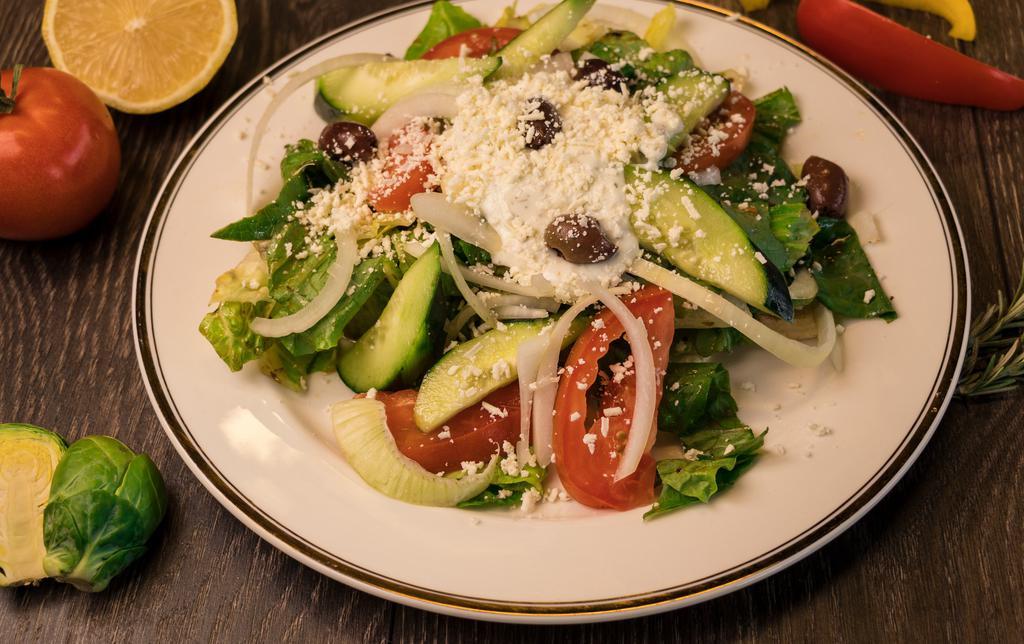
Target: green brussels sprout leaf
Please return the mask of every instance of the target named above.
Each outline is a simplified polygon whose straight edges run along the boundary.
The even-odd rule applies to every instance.
[[[117,440],[109,437],[87,437],[72,444],[56,469],[44,518],[44,540],[47,554],[42,564],[46,573],[81,590],[96,592],[105,589],[112,578],[144,553],[147,541],[161,521],[166,510],[167,498],[163,481],[156,467],[146,455],[137,455]]]
[[[53,474],[66,450],[66,444],[61,437],[49,431],[32,425],[8,423],[0,425],[0,586],[14,586],[34,583],[46,576],[43,565],[45,550],[43,536],[43,508],[47,499]]]

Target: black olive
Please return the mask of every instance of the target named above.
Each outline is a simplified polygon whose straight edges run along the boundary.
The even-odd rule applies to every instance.
[[[607,62],[598,58],[590,58],[579,62],[575,69],[576,78],[585,80],[588,85],[621,92],[625,91],[626,79],[621,73],[611,68]]]
[[[549,102],[543,98],[535,97],[527,101],[525,111],[520,121],[522,131],[525,141],[525,146],[530,149],[537,150],[552,142],[556,134],[562,130],[562,122],[555,107]]]
[[[617,246],[606,237],[598,221],[592,217],[580,214],[567,214],[556,217],[545,229],[545,244],[561,255],[566,261],[576,264],[593,264],[609,259],[618,251]]]
[[[367,161],[374,157],[378,145],[376,136],[371,129],[364,125],[358,123],[346,121],[338,121],[327,125],[323,130],[318,141],[318,148],[335,160],[346,162]]]
[[[802,177],[806,177],[806,189],[808,194],[807,205],[812,212],[817,212],[819,216],[835,218],[843,218],[846,214],[848,202],[849,184],[845,171],[838,165],[825,159],[815,156],[810,156],[806,161],[802,170]]]

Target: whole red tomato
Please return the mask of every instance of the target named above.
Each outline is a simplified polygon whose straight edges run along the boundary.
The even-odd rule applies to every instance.
[[[11,110],[10,102],[0,100],[0,237],[19,240],[35,240],[59,237],[79,230],[92,220],[109,202],[117,183],[121,153],[116,131],[108,110],[87,86],[69,74],[50,68],[28,68],[23,70]],[[3,69],[0,73],[0,86],[9,100],[12,93],[13,70]]]

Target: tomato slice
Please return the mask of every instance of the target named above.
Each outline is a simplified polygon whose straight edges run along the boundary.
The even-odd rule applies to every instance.
[[[756,112],[755,104],[739,92],[732,91],[717,111],[701,123],[690,138],[690,143],[676,153],[677,167],[688,173],[706,170],[712,167],[724,169],[736,159],[746,148],[750,142],[754,127]]]
[[[414,420],[413,409],[417,395],[416,390],[404,390],[396,392],[378,392],[375,397],[385,404],[388,426],[401,452],[431,472],[449,472],[459,470],[463,461],[487,462],[506,440],[515,445],[520,436],[520,424],[518,383],[496,390],[484,400],[505,414],[492,414],[479,404],[461,412],[445,423],[441,430],[427,434],[418,429]],[[442,439],[446,426],[448,435]]]
[[[481,57],[495,53],[518,35],[522,31],[515,28],[503,28],[481,27],[483,28],[472,29],[450,37],[439,43],[423,55],[423,59],[437,59],[459,57],[465,45],[465,57]]]
[[[387,140],[387,155],[380,173],[374,180],[374,185],[367,197],[368,202],[377,212],[390,213],[404,212],[409,209],[412,196],[430,189],[430,182],[435,173],[430,158],[430,152],[433,142],[433,132],[427,124],[420,121],[413,121],[393,133]]]
[[[556,397],[553,446],[559,477],[567,492],[577,501],[591,507],[625,510],[651,503],[654,497],[655,462],[648,453],[643,455],[636,472],[615,483],[614,474],[628,437],[636,395],[636,375],[633,369],[622,369],[610,378],[602,377],[601,399],[588,426],[587,392],[598,378],[598,361],[608,352],[610,343],[624,335],[624,328],[612,312],[607,309],[598,314],[576,342],[569,354]],[[653,354],[656,373],[656,391],[659,399],[674,329],[673,298],[668,291],[657,287],[648,286],[622,299],[630,311],[644,322]],[[622,412],[603,421],[604,410],[618,407]]]

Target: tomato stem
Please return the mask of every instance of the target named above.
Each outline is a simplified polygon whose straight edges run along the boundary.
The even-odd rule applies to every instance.
[[[0,114],[9,114],[13,112],[15,105],[15,99],[23,67],[21,64],[16,64],[13,69],[13,76],[10,96],[6,95],[1,87],[0,90]]]

